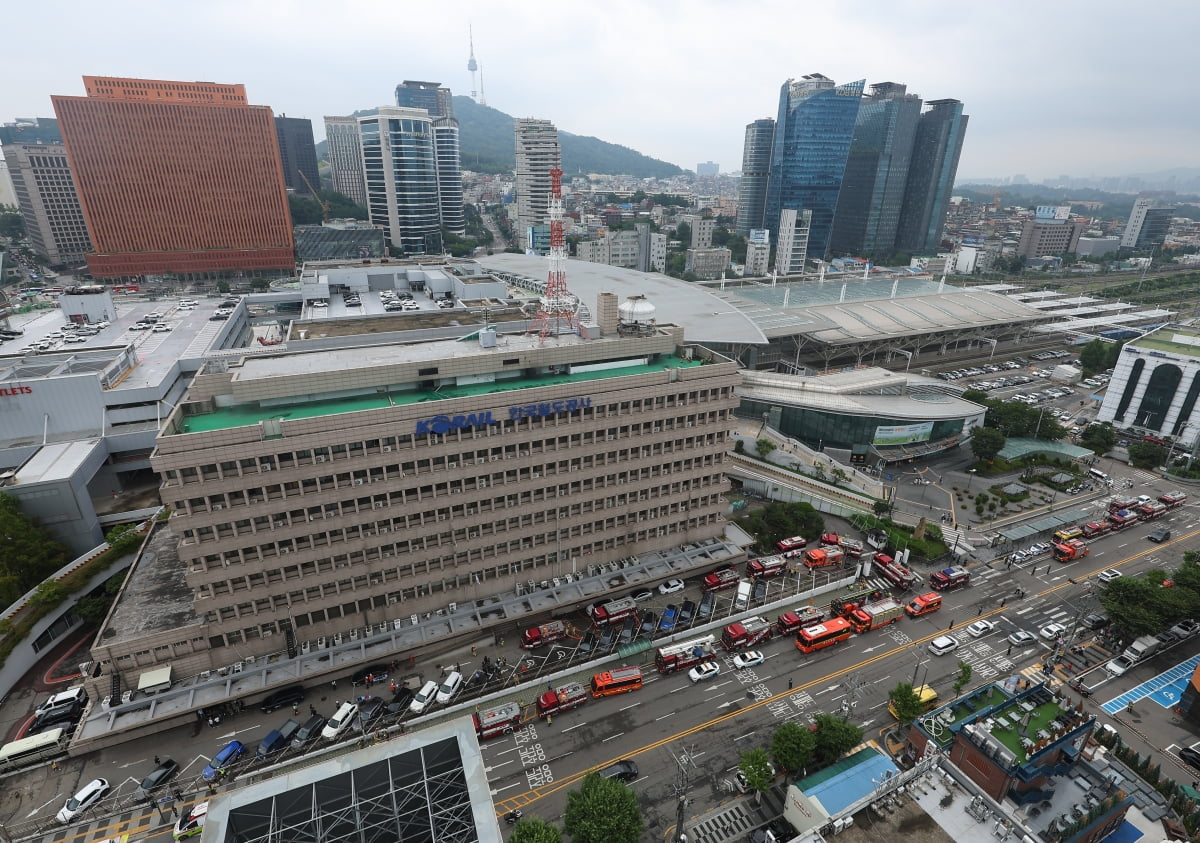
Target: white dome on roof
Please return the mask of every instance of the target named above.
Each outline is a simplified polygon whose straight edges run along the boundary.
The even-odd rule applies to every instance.
[[[643,323],[655,321],[656,307],[643,296],[630,296],[619,307],[620,322],[629,323]]]

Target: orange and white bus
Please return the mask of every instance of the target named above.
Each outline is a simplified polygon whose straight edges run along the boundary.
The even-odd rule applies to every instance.
[[[849,622],[845,618],[837,617],[815,625],[802,628],[796,635],[796,645],[798,649],[807,654],[823,648],[835,645],[850,638],[853,630]]]
[[[591,681],[591,691],[593,698],[598,699],[602,697],[626,693],[640,689],[643,684],[643,674],[638,666],[622,666],[606,672],[595,674]]]

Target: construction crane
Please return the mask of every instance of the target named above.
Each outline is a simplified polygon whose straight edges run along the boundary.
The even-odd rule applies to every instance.
[[[297,169],[297,171],[305,183],[308,187],[313,198],[320,206],[322,210],[322,223],[328,222],[330,218],[330,207],[329,203],[321,198],[316,189],[306,175],[302,170]]]

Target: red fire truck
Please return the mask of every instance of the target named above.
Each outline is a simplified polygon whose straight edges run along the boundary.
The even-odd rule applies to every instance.
[[[1112,526],[1112,531],[1119,531],[1140,522],[1137,514],[1132,510],[1126,509],[1110,512],[1108,519]]]
[[[1121,510],[1131,510],[1138,506],[1140,501],[1136,499],[1114,499],[1108,503],[1107,508],[1109,513],[1114,513]]]
[[[1082,529],[1085,538],[1092,539],[1108,534],[1112,529],[1112,524],[1106,520],[1105,521],[1089,522],[1083,525]]]
[[[740,580],[740,576],[737,571],[731,568],[725,568],[710,573],[704,577],[701,587],[703,591],[719,591],[735,587]]]
[[[1061,543],[1057,543],[1053,546],[1052,551],[1053,557],[1062,564],[1086,557],[1090,552],[1089,548],[1081,539],[1075,539],[1070,541]]]
[[[970,573],[966,568],[955,566],[932,573],[930,577],[930,586],[937,591],[953,590],[967,586],[970,580]]]
[[[636,602],[631,598],[623,598],[618,600],[612,601],[595,608],[592,617],[593,623],[598,627],[606,626],[621,621],[627,617],[635,614],[637,606]]]
[[[742,621],[731,624],[726,627],[722,635],[722,644],[727,651],[732,651],[750,647],[769,640],[774,632],[774,626],[767,620],[760,617],[751,617]]]
[[[1143,521],[1149,521],[1156,520],[1166,514],[1168,510],[1167,504],[1157,501],[1153,501],[1138,506],[1134,511],[1138,514],[1139,519]]]
[[[484,740],[512,732],[521,726],[521,708],[516,702],[509,702],[492,707],[472,716],[475,729],[479,739]]]
[[[863,543],[859,540],[846,537],[842,537],[839,545],[848,557],[853,558],[860,558],[864,551]]]
[[[561,621],[555,621],[522,631],[520,646],[525,649],[533,649],[564,638],[567,632],[565,623]]]
[[[808,541],[802,536],[795,536],[780,540],[776,544],[776,548],[782,553],[805,549]]]
[[[874,569],[882,576],[904,591],[911,588],[920,582],[920,577],[911,570],[897,561],[892,556],[882,553],[875,553],[872,559]]]
[[[814,607],[803,607],[793,611],[786,612],[780,615],[776,623],[776,628],[779,634],[786,635],[794,633],[803,627],[818,623],[824,619],[824,614],[821,610]]]
[[[814,569],[839,565],[842,561],[845,555],[840,547],[832,546],[824,546],[818,549],[806,550],[803,555],[803,564],[810,569]]]
[[[667,674],[689,668],[713,655],[713,646],[715,642],[715,636],[710,634],[694,640],[665,646],[658,649],[655,658],[656,667],[660,673]]]
[[[862,633],[895,623],[903,616],[903,607],[892,598],[888,597],[874,602],[864,604],[855,610],[846,618],[856,633]]]
[[[1159,496],[1157,500],[1166,505],[1168,509],[1174,509],[1183,506],[1187,501],[1188,497],[1186,493],[1176,490]]]
[[[752,560],[747,563],[746,572],[748,577],[765,579],[772,578],[786,573],[788,569],[788,564],[786,559],[776,555]]]
[[[585,685],[575,682],[564,684],[555,690],[543,692],[538,698],[536,705],[538,717],[544,717],[572,710],[586,703],[589,697],[589,690]]]
[[[941,595],[935,592],[931,592],[915,597],[905,608],[906,613],[911,617],[917,617],[934,612],[941,608],[942,603],[942,599]]]

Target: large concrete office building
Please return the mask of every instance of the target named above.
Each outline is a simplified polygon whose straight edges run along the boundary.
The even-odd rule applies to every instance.
[[[279,149],[270,107],[249,105],[243,85],[84,76],[85,97],[52,96],[95,252],[88,256],[89,272],[100,277],[280,270],[294,268],[293,240]]]
[[[0,126],[0,147],[11,178],[31,249],[53,266],[74,266],[82,264],[91,246],[86,224],[72,177],[66,151],[56,121],[52,119],[36,119],[31,121],[20,121]]]
[[[259,356],[202,371],[163,428],[152,461],[162,479],[161,496],[173,511],[170,523],[206,648],[174,657],[188,667],[212,668],[246,655],[279,650],[271,636],[293,629],[297,638],[309,641],[486,595],[570,571],[573,565],[610,561],[718,536],[724,529],[725,460],[739,375],[736,364],[686,343],[678,327],[617,324],[614,295],[611,321],[590,332],[594,340],[566,334],[544,344],[533,334],[497,334],[488,328],[464,339]],[[195,628],[178,632],[182,644],[196,636]]]
[[[1200,331],[1191,326],[1167,325],[1126,344],[1122,349],[1097,419],[1121,427],[1135,427],[1154,434],[1179,438],[1184,446],[1190,448],[1200,434],[1200,416],[1197,412],[1197,402],[1200,397]]]

